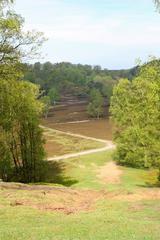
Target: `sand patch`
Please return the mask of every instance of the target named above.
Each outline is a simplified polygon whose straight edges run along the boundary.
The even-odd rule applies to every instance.
[[[120,170],[119,168],[114,162],[110,162],[106,164],[106,165],[99,168],[98,171],[97,177],[102,181],[105,183],[116,184],[120,183],[120,179],[122,172],[121,168]]]

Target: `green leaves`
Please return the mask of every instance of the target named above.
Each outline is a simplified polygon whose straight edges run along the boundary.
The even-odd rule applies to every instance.
[[[160,165],[160,66],[159,61],[154,61],[150,63],[142,66],[138,76],[134,78],[132,82],[130,82],[126,79],[120,80],[118,85],[114,88],[113,95],[111,99],[111,105],[110,110],[117,129],[115,135],[115,140],[117,143],[117,149],[115,157],[119,163],[129,165],[135,167],[149,167],[153,166],[156,167]]]
[[[24,19],[13,11],[8,8],[7,11],[3,12],[0,16],[0,64],[12,64],[12,65],[18,62],[27,58],[31,58],[39,56],[39,49],[45,40],[46,40],[41,32],[32,31],[24,32],[23,29]],[[2,4],[2,8],[2,10],[4,5]],[[6,2],[7,1],[3,1],[2,3]]]
[[[49,91],[48,95],[50,99],[51,103],[55,105],[57,101],[61,100],[60,99],[60,96],[59,91],[55,88],[51,88]]]
[[[39,88],[35,85],[27,82],[19,81],[11,80],[13,81],[0,80],[0,98],[1,102],[0,109],[0,139],[2,139],[2,143],[0,149],[0,174],[3,179],[3,173],[6,168],[16,172],[17,178],[14,176],[16,181],[17,180],[25,182],[35,181],[39,175],[37,172],[37,167],[42,160],[44,156],[43,144],[43,140],[42,133],[39,127],[39,117],[42,112],[43,104],[37,99],[39,94]],[[7,179],[11,181],[11,176],[9,176],[9,172],[6,172]],[[10,163],[10,169],[8,164]]]
[[[24,67],[22,61],[26,56],[30,58],[36,55],[38,49],[44,41],[43,33],[29,32],[23,32],[23,27],[24,19],[8,8],[3,11],[3,7],[7,7],[10,1],[1,1],[0,4],[1,9],[0,10],[0,177],[7,181],[12,180],[27,182],[36,181],[39,176],[39,167],[44,157],[43,140],[42,132],[39,126],[39,117],[42,112],[43,104],[38,100],[39,94],[39,87],[30,83],[22,81],[24,71]]]
[[[93,89],[92,91],[91,89],[90,98],[90,102],[87,108],[87,111],[90,116],[98,118],[103,115],[103,98],[99,90],[95,89]]]

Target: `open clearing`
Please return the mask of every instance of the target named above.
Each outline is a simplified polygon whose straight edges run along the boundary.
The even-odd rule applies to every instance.
[[[157,185],[157,171],[153,169],[149,171],[118,166],[112,161],[112,156],[115,146],[111,143],[112,127],[104,120],[96,121],[98,120],[88,121],[86,115],[79,119],[80,113],[70,115],[70,111],[67,115],[59,111],[60,122],[52,117],[42,122],[45,126],[46,147],[48,158],[52,161],[46,161],[49,167],[46,183],[39,183],[39,185],[28,185],[16,183],[0,183],[0,240],[88,240],[159,240],[160,232],[160,189]],[[79,154],[85,152],[85,154]]]

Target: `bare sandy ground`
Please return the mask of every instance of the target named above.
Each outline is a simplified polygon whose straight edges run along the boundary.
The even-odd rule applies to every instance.
[[[118,166],[113,162],[110,162],[108,163],[104,166],[100,167],[100,169],[98,169],[98,172],[97,177],[102,181],[105,183],[116,184],[120,183],[120,177],[122,173],[122,169],[121,171]]]

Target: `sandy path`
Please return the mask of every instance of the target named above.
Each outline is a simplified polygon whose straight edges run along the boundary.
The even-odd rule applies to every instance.
[[[65,122],[59,123],[55,123],[55,125],[60,125],[73,124],[86,123],[90,122],[92,120],[82,120],[80,121],[75,121]]]
[[[121,171],[118,166],[113,162],[110,162],[108,163],[104,166],[103,166],[98,169],[98,173],[97,177],[105,183],[109,183],[114,184],[120,183],[120,177],[122,173],[122,169]]]
[[[49,161],[57,161],[72,158],[76,157],[90,154],[94,153],[103,152],[107,150],[115,149],[115,146],[112,141],[109,141],[101,139],[90,137],[84,135],[71,133],[69,132],[65,132],[58,130],[57,130],[43,126],[40,127],[50,132],[51,134],[51,132],[55,133],[55,132],[67,135],[69,136],[81,138],[95,141],[100,142],[105,144],[105,146],[101,148],[88,150],[75,153],[71,154],[66,154],[61,156],[53,157],[46,159]]]

